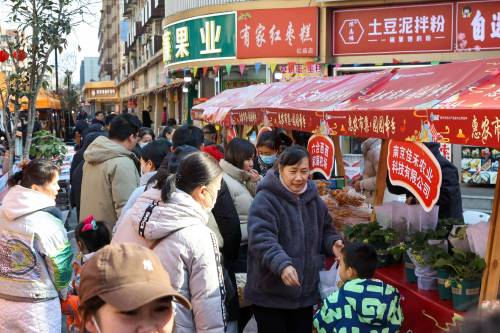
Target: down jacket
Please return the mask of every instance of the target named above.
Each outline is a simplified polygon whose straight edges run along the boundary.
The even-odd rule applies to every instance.
[[[84,154],[85,163],[83,167],[83,175],[81,192],[80,213],[80,220],[93,214],[96,221],[101,221],[105,223],[111,233],[113,228],[121,214],[121,210],[126,204],[131,194],[139,185],[140,178],[138,171],[139,162],[135,155],[117,143],[101,135],[88,147]]]
[[[221,160],[219,164],[223,170],[223,179],[227,186],[231,195],[235,207],[239,217],[242,237],[241,238],[241,243],[247,243],[248,239],[247,225],[248,213],[249,210],[256,192],[256,186],[262,179],[262,175],[256,180],[252,180],[248,173],[223,160]]]
[[[296,309],[312,306],[320,302],[320,296],[318,291],[319,273],[323,263],[322,253],[334,257],[333,246],[336,241],[342,239],[334,229],[331,216],[325,204],[319,196],[317,187],[314,181],[308,179],[306,191],[300,196],[300,200],[280,181],[279,175],[271,169],[257,187],[257,193],[249,211],[248,222],[249,241],[247,282],[244,292],[244,299],[259,306],[282,309]],[[287,287],[281,277],[282,270],[291,264],[297,272],[300,286]]]
[[[0,297],[11,300],[18,301],[25,299],[34,299],[41,300],[59,297],[65,299],[71,279],[72,273],[71,261],[73,257],[73,253],[67,237],[67,233],[61,220],[62,214],[55,207],[55,201],[44,194],[21,186],[14,186],[4,198],[0,213]]]
[[[362,178],[360,185],[361,190],[363,190],[363,195],[365,195],[367,203],[373,204],[376,187],[376,183],[382,139],[371,138],[362,143],[361,147],[364,159],[364,166]],[[397,200],[397,196],[389,192],[386,186],[384,193],[384,202],[387,202]]]
[[[225,296],[224,279],[221,264],[221,257],[218,249],[216,236],[207,226],[208,216],[194,199],[184,192],[177,190],[168,202],[164,203],[161,198],[161,190],[150,189],[140,196],[133,207],[125,213],[111,243],[130,242],[149,247],[155,240],[165,237],[155,248],[154,252],[159,256],[165,269],[169,274],[172,288],[190,300],[193,310],[188,310],[174,302],[173,307],[175,319],[174,328],[174,333],[200,332],[217,333],[225,331],[226,321]]]

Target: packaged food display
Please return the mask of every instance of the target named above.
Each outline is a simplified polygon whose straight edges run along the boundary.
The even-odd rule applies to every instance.
[[[337,206],[338,208],[338,202],[332,197],[328,195],[324,195],[320,197],[326,205],[329,211],[334,210]]]
[[[318,180],[319,181],[315,181],[318,188],[318,194],[321,196],[327,195],[329,190],[329,183],[328,181],[324,181]]]
[[[371,218],[371,209],[359,207],[347,206],[339,206],[329,213],[332,215],[333,221],[334,226],[341,236],[343,237],[343,230],[350,226],[353,226],[360,223],[369,223]]]
[[[492,158],[495,159],[500,158],[500,151],[496,149],[493,149],[492,154]]]
[[[340,193],[336,195],[335,199],[338,201],[339,205],[348,205],[358,207],[364,204],[366,199],[367,198],[353,189],[348,191],[343,191]]]

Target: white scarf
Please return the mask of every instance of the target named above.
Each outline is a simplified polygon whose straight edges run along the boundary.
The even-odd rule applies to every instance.
[[[304,193],[307,189],[307,181],[304,187],[299,191],[293,191],[284,183],[282,178],[280,174],[279,177],[279,178],[281,182],[284,186],[287,189],[295,195],[300,195]]]

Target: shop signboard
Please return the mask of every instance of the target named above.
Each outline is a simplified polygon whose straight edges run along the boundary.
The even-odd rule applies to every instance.
[[[249,58],[272,57],[313,57],[317,56],[318,50],[318,8],[314,6],[301,8],[285,8],[237,11],[237,36],[238,40],[237,47],[237,54],[239,59]]]
[[[438,161],[429,149],[421,142],[404,141],[390,140],[387,158],[388,173],[391,183],[395,185],[404,187],[412,193],[422,206],[427,213],[432,209],[439,198],[442,179],[441,169]]]
[[[282,74],[282,81],[296,81],[308,79],[321,77],[321,64],[304,65],[298,64],[300,65],[295,65],[291,67],[286,65],[279,66],[280,70]]]
[[[90,99],[110,98],[116,98],[116,92],[115,88],[99,88],[95,89],[91,89],[90,92]]]
[[[333,30],[334,34],[333,49],[333,55],[356,55],[394,53],[443,52],[453,52],[453,37],[454,19],[452,2],[434,4],[399,6],[388,6],[340,10],[335,10],[333,14]]]
[[[127,106],[127,108],[136,108],[137,106],[137,102],[135,101],[128,101]]]
[[[496,184],[500,157],[500,148],[472,146],[462,146],[461,153],[461,178],[463,183],[477,185]]]
[[[459,52],[470,51],[500,50],[500,0],[494,1],[466,1],[457,3],[456,16],[456,38],[455,51]]]
[[[197,61],[231,59],[236,59],[236,12],[227,12],[210,15],[205,15],[175,22],[166,26],[163,31],[163,59],[166,67],[168,66]]]
[[[250,79],[246,80],[223,80],[223,85],[222,90],[238,88],[247,87],[251,85],[255,85],[263,83],[265,84],[267,80],[263,79]]]
[[[330,178],[334,165],[334,148],[333,141],[327,136],[319,134],[313,134],[309,140],[307,148],[310,154],[310,174],[317,172],[321,173],[326,179]]]

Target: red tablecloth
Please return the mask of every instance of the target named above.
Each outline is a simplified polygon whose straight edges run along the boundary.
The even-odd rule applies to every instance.
[[[377,269],[374,278],[380,280],[397,288],[401,295],[401,304],[403,312],[404,320],[400,333],[428,333],[453,331],[467,313],[457,311],[453,309],[453,303],[449,301],[440,300],[438,291],[419,290],[416,283],[410,283],[406,281],[406,276],[404,264],[398,265],[390,265],[386,268],[381,268]],[[333,264],[332,258],[326,258],[326,265],[328,270]]]

